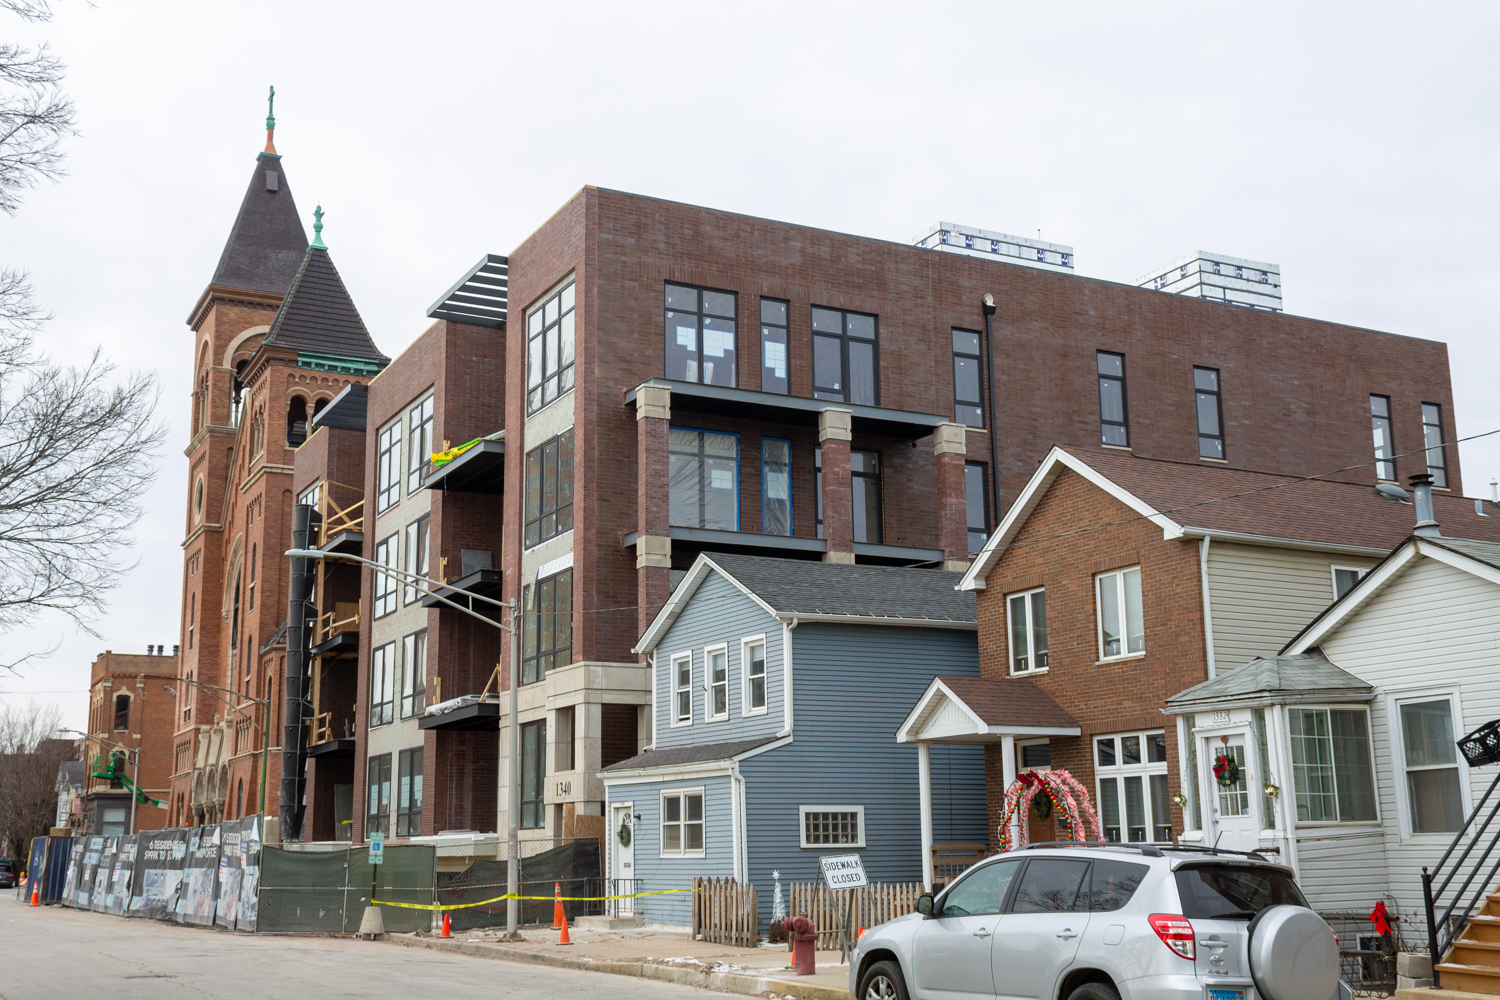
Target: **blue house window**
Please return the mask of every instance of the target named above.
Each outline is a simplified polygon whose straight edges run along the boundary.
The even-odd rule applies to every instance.
[[[793,534],[791,496],[791,441],[782,439],[762,438],[763,519],[763,534],[789,536]]]
[[[677,526],[739,531],[738,488],[738,435],[672,427],[669,432],[669,513],[671,525]]]

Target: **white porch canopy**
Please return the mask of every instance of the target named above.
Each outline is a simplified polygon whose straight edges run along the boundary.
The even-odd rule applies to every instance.
[[[897,731],[896,742],[917,744],[919,764],[920,814],[924,885],[930,892],[933,882],[933,844],[930,749],[932,743],[979,745],[999,742],[1002,748],[1003,781],[1007,789],[1016,776],[1015,738],[1043,736],[1081,736],[1081,729],[1076,720],[1033,681],[1024,678],[992,679],[963,676],[944,675],[935,677]]]

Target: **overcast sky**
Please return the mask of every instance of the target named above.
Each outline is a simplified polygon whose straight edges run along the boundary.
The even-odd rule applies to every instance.
[[[0,661],[61,641],[59,652],[15,678],[0,676],[0,697],[59,703],[70,726],[85,723],[88,668],[96,652],[177,643],[192,350],[185,318],[209,279],[262,145],[267,85],[276,85],[277,146],[303,216],[323,203],[327,244],[377,344],[393,357],[423,330],[425,308],[484,252],[508,253],[585,183],[880,238],[906,241],[940,219],[1073,245],[1079,274],[1125,282],[1200,248],[1280,264],[1288,312],[1448,342],[1460,435],[1500,428],[1492,322],[1497,288],[1497,6],[1493,4],[1094,4],[792,3],[718,4],[181,2],[59,0],[55,22],[28,26],[0,12],[0,39],[50,42],[65,61],[83,135],[68,143],[70,177],[34,191],[16,219],[0,218],[0,263],[30,267],[40,299],[57,314],[43,339],[61,357],[101,344],[125,369],[157,372],[171,435],[138,537],[137,560],[93,638],[58,620],[0,638]],[[1500,467],[1500,436],[1462,446],[1466,493],[1485,496]]]

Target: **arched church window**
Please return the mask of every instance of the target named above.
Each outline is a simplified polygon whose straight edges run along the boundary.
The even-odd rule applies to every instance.
[[[306,399],[301,396],[292,396],[289,404],[287,419],[287,437],[286,441],[289,448],[298,448],[306,441],[308,434],[308,413]]]
[[[248,360],[242,360],[236,363],[232,389],[231,426],[239,427],[242,407],[242,398],[244,386],[243,377],[248,364]]]

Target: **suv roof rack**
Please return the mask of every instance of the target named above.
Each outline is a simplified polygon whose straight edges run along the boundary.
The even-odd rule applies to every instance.
[[[1135,850],[1147,857],[1164,857],[1161,847],[1149,844],[1110,842],[1055,841],[1053,842],[1030,843],[1019,849],[1025,850],[1036,848],[1072,847],[1093,848],[1109,848]]]
[[[1259,852],[1246,852],[1199,845],[1183,844],[1165,845],[1162,849],[1166,850],[1197,853],[1213,855],[1228,855],[1247,858],[1267,863],[1273,863]]]

